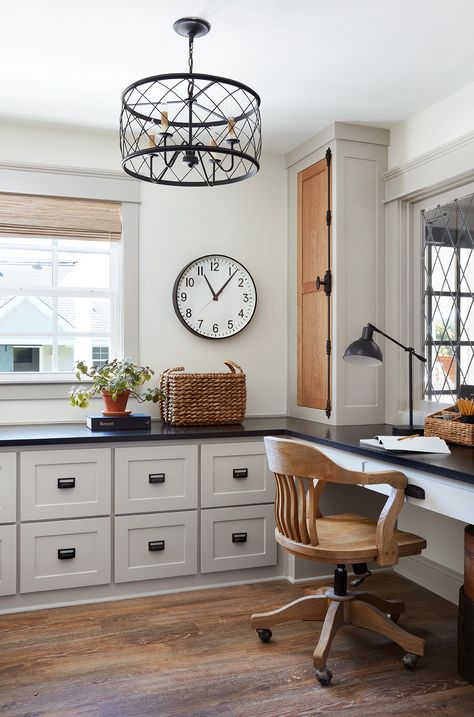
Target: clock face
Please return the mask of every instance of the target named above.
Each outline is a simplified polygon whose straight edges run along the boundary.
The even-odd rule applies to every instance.
[[[257,298],[255,285],[251,276],[244,266],[234,259],[221,255],[209,255],[198,258],[186,266],[177,277],[173,290],[173,305],[180,320],[192,333],[206,338],[215,339],[228,338],[240,332],[250,321],[255,311]]]

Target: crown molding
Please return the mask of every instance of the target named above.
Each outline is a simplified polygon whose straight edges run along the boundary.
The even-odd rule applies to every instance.
[[[36,172],[60,175],[71,175],[96,178],[111,179],[137,184],[138,180],[132,178],[120,170],[107,170],[95,169],[67,166],[27,163],[11,162],[0,161],[0,170],[27,172]]]
[[[0,192],[27,194],[36,194],[97,199],[127,202],[140,202],[140,182],[130,177],[120,170],[107,170],[55,165],[10,162],[0,161]]]
[[[426,193],[431,187],[442,188],[454,187],[474,177],[474,131],[473,131],[414,158],[403,164],[388,170],[383,175],[386,185],[386,202],[404,198],[413,198],[421,192]]]

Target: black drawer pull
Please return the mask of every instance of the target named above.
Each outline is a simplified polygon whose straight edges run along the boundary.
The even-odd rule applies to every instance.
[[[407,484],[405,491],[405,495],[411,497],[423,500],[425,499],[425,490],[422,488],[413,484]]]
[[[148,549],[150,552],[161,551],[165,549],[165,541],[163,540],[157,540],[155,541],[149,541],[148,544]]]
[[[75,486],[75,477],[69,477],[67,478],[58,478],[57,483],[57,488],[59,489],[63,489],[74,488]]]
[[[238,533],[232,533],[232,542],[235,543],[245,543],[247,540],[247,532],[240,532]]]
[[[165,473],[156,473],[154,474],[149,474],[149,484],[157,484],[164,483],[165,481]]]
[[[76,554],[76,549],[74,548],[64,548],[62,549],[58,549],[57,554],[58,559],[61,560],[70,559],[75,558]]]
[[[247,478],[248,476],[248,468],[234,468],[233,471],[233,478],[236,479],[240,479]]]

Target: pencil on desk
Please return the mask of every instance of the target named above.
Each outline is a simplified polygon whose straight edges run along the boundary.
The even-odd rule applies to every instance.
[[[419,434],[411,434],[413,435],[409,435],[401,437],[397,439],[399,441],[408,439],[416,437],[419,437]]]

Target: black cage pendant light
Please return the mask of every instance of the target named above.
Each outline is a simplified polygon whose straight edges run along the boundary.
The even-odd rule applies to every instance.
[[[236,81],[216,76],[193,73],[193,43],[195,38],[206,35],[211,28],[208,22],[198,18],[182,18],[174,23],[173,27],[178,34],[189,38],[189,72],[158,75],[138,80],[125,89],[122,95],[122,108],[120,120],[120,143],[123,169],[130,175],[141,180],[163,185],[182,186],[213,186],[229,184],[243,180],[258,172],[261,147],[260,97],[250,88]]]

